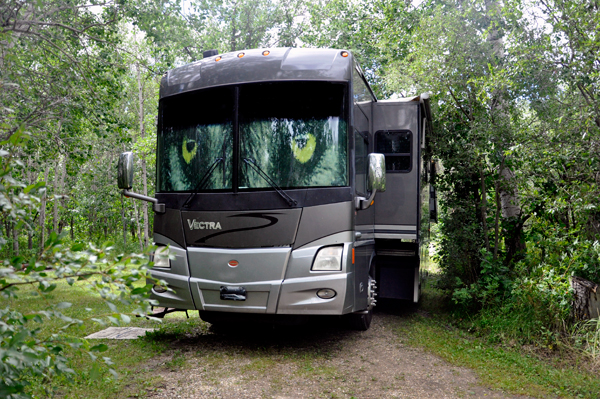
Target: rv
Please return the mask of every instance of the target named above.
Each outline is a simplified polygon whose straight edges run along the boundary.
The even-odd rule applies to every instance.
[[[420,264],[426,256],[429,223],[435,212],[435,197],[429,185],[433,165],[427,156],[427,139],[433,125],[428,95],[390,101],[378,101],[350,51],[329,49],[274,48],[238,51],[222,54],[211,51],[200,61],[168,71],[162,78],[158,113],[155,198],[132,192],[133,153],[123,153],[119,159],[118,182],[125,196],[153,202],[155,252],[152,276],[167,283],[169,289],[155,285],[152,295],[162,307],[180,310],[198,310],[201,318],[212,323],[234,322],[253,318],[276,322],[315,315],[340,315],[349,320],[354,329],[368,330],[377,297],[418,301],[420,292]]]

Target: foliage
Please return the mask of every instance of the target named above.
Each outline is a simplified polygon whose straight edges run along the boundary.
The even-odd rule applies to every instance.
[[[454,328],[452,324],[461,324],[451,313],[446,313],[439,311],[443,307],[442,296],[435,288],[425,287],[423,297],[422,310],[407,320],[397,331],[398,335],[405,343],[422,347],[458,367],[467,367],[475,372],[482,384],[517,395],[524,395],[543,398],[556,396],[570,398],[596,398],[600,382],[595,373],[569,364],[559,353],[554,356],[537,356],[536,352],[521,348],[519,338],[529,331],[519,333],[517,338],[510,334],[512,329],[520,322],[525,322],[525,328],[528,324],[527,318],[534,312],[528,312],[525,308],[493,313],[490,308],[485,309],[478,321],[482,324],[487,321],[487,327],[499,328],[491,332],[500,334],[508,332],[508,336],[492,336],[483,333],[481,337],[474,336],[464,329]],[[555,342],[551,331],[546,330],[548,347]],[[505,345],[498,345],[498,341],[503,341]],[[539,332],[534,333],[539,338]]]
[[[65,241],[65,236],[52,233],[44,245],[43,251],[28,258],[17,256],[6,258],[0,271],[0,295],[5,299],[18,298],[20,287],[27,286],[35,287],[35,293],[47,304],[43,310],[24,314],[8,307],[0,309],[0,395],[7,398],[29,397],[25,392],[28,379],[36,376],[45,378],[73,372],[64,353],[67,347],[88,354],[94,362],[90,374],[98,377],[100,364],[113,365],[108,357],[99,358],[96,352],[104,352],[108,347],[103,344],[91,346],[85,339],[75,338],[68,331],[91,321],[102,324],[111,323],[115,324],[128,323],[131,315],[145,316],[150,308],[149,294],[153,284],[146,281],[150,277],[147,271],[150,266],[148,254],[130,255],[115,255],[113,247],[76,244],[69,246]],[[26,186],[11,176],[16,166],[21,166],[21,162],[14,155],[17,149],[25,145],[26,136],[18,132],[0,144],[3,148],[0,164],[0,208],[3,215],[19,225],[29,224],[30,208],[38,207],[39,199],[34,194],[44,186],[42,182]],[[53,303],[48,298],[62,279],[72,286],[78,281],[86,281],[89,289],[103,299],[108,308],[105,315],[91,314],[87,319],[75,319],[64,314],[64,310],[72,305],[67,302]],[[57,331],[51,334],[39,334],[39,328],[34,325],[50,319],[59,319],[65,324]],[[114,304],[118,303],[138,306],[129,314],[119,313]]]

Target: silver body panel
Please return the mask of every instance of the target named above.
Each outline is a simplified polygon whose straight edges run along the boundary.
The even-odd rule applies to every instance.
[[[160,306],[183,309],[196,309],[196,307],[190,291],[189,278],[189,271],[187,251],[181,247],[176,243],[163,235],[154,233],[154,243],[161,245],[169,245],[171,258],[170,263],[171,268],[153,268],[151,272],[153,277],[160,280],[164,280],[173,292],[158,293],[152,292],[151,298],[160,302]]]
[[[190,285],[193,296],[199,310],[259,313],[275,313],[279,291],[286,269],[291,248],[266,248],[237,250],[233,249],[188,248],[188,254],[190,262]],[[243,286],[248,292],[246,301],[220,300],[220,286]],[[239,262],[238,266],[232,268],[228,264],[232,259]]]
[[[160,302],[161,306],[206,311],[245,313],[313,315],[339,315],[357,310],[354,295],[354,276],[355,266],[352,262],[352,248],[375,244],[372,240],[354,244],[354,231],[347,230],[319,238],[296,249],[290,247],[241,249],[197,247],[180,248],[178,244],[164,236],[155,233],[155,243],[170,246],[170,253],[175,256],[171,261],[171,268],[152,268],[153,277],[165,280],[173,292],[159,293],[153,292],[152,297]],[[343,245],[342,271],[310,271],[315,257],[320,248],[333,245]],[[339,217],[344,220],[349,220],[350,209],[347,202],[320,206],[308,210],[306,219],[302,219],[300,224],[311,224],[319,217],[326,220]],[[245,287],[248,298],[244,301],[221,300],[219,291],[222,286]],[[324,288],[334,289],[337,294],[333,299],[323,299],[317,297],[316,292]],[[323,227],[322,231],[330,231],[336,224],[331,222],[330,226]],[[233,268],[228,264],[234,259],[239,264]],[[319,236],[318,230],[314,230],[315,236]]]

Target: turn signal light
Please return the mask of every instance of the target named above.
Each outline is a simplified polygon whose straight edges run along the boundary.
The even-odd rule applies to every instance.
[[[216,63],[217,62],[221,60],[222,58],[223,57],[219,56],[215,58]]]
[[[349,55],[350,54],[346,51],[342,51],[341,54],[342,57],[348,57]]]
[[[245,53],[241,52],[243,53],[240,53],[236,56],[239,58],[243,58],[245,55]]]
[[[270,51],[268,50],[266,50],[262,52],[263,57],[264,56],[268,56],[270,53]]]

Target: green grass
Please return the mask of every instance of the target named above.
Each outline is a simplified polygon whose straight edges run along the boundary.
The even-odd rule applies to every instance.
[[[423,308],[427,311],[417,313],[407,318],[406,322],[396,328],[397,333],[407,344],[421,347],[454,365],[470,368],[479,376],[482,385],[512,393],[537,397],[598,398],[600,390],[600,376],[576,365],[586,360],[581,358],[577,359],[578,353],[554,352],[541,356],[519,347],[510,348],[491,343],[485,336],[478,337],[452,325],[450,317],[447,313],[440,313],[438,293],[433,290],[427,290],[424,294]],[[565,359],[562,355],[568,355],[570,359]]]
[[[157,384],[151,369],[145,369],[144,365],[156,357],[166,352],[173,336],[180,336],[194,329],[208,328],[197,316],[188,320],[183,312],[167,314],[164,324],[142,318],[133,317],[129,326],[160,329],[146,338],[135,340],[93,340],[93,344],[106,343],[109,349],[100,356],[111,358],[115,368],[120,377],[115,380],[105,367],[101,369],[99,380],[91,378],[90,373],[93,363],[90,357],[67,348],[66,353],[70,359],[72,368],[77,371],[73,376],[57,376],[49,380],[31,379],[30,393],[37,397],[55,395],[66,398],[105,398],[145,396],[146,391]],[[49,303],[66,302],[72,303],[71,307],[62,311],[68,316],[80,319],[87,319],[102,314],[112,313],[100,297],[86,290],[84,282],[69,286],[61,281],[51,294],[41,297],[31,288],[21,287],[17,299],[4,300],[2,306],[8,306],[25,314],[43,310]],[[81,326],[73,326],[65,330],[60,330],[66,323],[56,318],[50,319],[44,318],[42,323],[31,322],[33,328],[39,328],[39,333],[42,337],[57,333],[81,338],[108,327],[88,320]],[[185,356],[178,352],[168,354],[168,359],[159,366],[168,369],[177,369],[185,364]],[[133,311],[133,307],[116,304],[119,312]]]
[[[326,345],[304,342],[300,334],[294,342],[273,343],[264,338],[247,338],[237,335],[216,336],[208,333],[208,324],[202,322],[194,311],[193,318],[187,319],[184,313],[174,313],[167,315],[164,323],[160,324],[141,318],[132,318],[131,326],[160,328],[140,340],[98,340],[110,348],[101,355],[111,357],[121,378],[114,380],[104,368],[98,380],[90,378],[91,358],[70,350],[72,367],[77,371],[70,383],[63,377],[56,377],[49,381],[33,380],[30,392],[38,397],[45,397],[45,390],[63,398],[103,398],[144,397],[161,384],[158,371],[178,371],[188,366],[190,362],[200,360],[205,368],[207,382],[216,384],[224,376],[220,373],[240,373],[251,379],[270,377],[280,364],[288,364],[292,378],[313,378],[325,381],[345,381],[347,376],[324,361],[335,357],[340,348],[335,340],[329,340]],[[564,361],[558,354],[544,358],[522,349],[518,345],[512,348],[500,346],[484,335],[477,336],[455,326],[449,313],[445,311],[439,293],[430,288],[425,290],[420,310],[404,316],[391,326],[405,344],[421,347],[456,365],[470,368],[479,376],[481,384],[515,394],[522,394],[539,397],[597,398],[600,391],[600,377],[577,366],[577,356]],[[55,302],[71,302],[74,306],[64,311],[67,315],[79,318],[110,312],[99,297],[89,292],[82,285],[71,287],[65,284],[60,284],[48,299]],[[4,301],[3,306],[10,306],[25,313],[43,309],[47,303],[30,289],[22,289],[17,300]],[[81,338],[104,327],[89,321],[80,328],[70,328],[68,333]],[[46,319],[39,326],[41,334],[50,334],[58,331],[64,322]],[[172,345],[177,341],[191,336],[198,340],[193,353],[184,345]],[[280,392],[287,381],[280,376],[271,381],[271,393]],[[222,370],[223,364],[235,364],[236,358],[244,361],[230,370]],[[354,366],[357,373],[362,373],[360,362]],[[125,312],[131,309],[121,305],[118,310]],[[399,380],[409,378],[400,374]],[[352,334],[339,332],[347,337]]]

